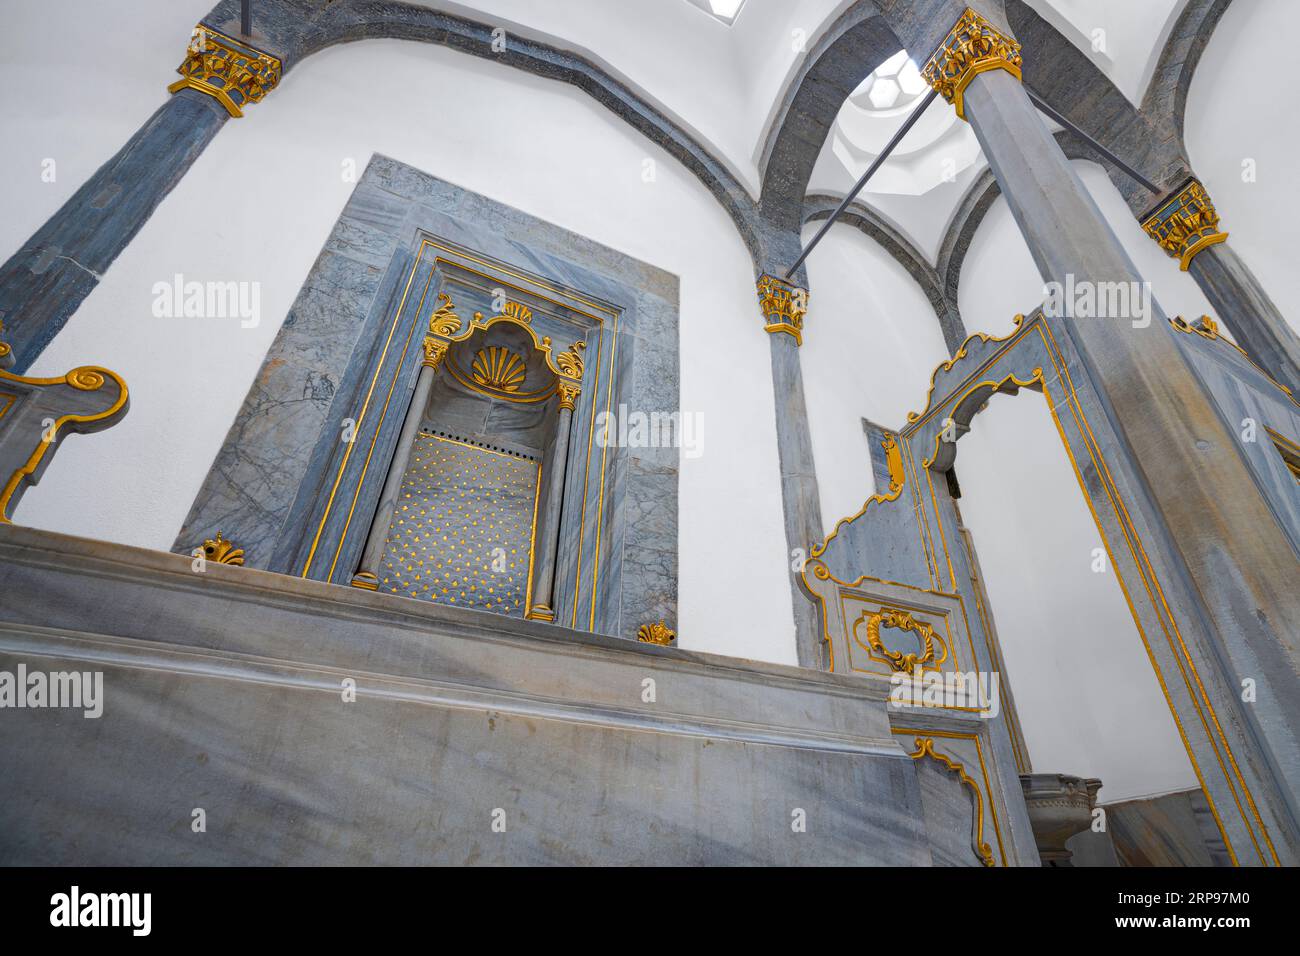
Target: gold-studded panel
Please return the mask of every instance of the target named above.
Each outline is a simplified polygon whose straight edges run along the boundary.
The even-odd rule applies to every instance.
[[[529,574],[539,472],[536,462],[424,433],[417,437],[402,487],[380,570],[380,590],[415,598],[523,617]]]

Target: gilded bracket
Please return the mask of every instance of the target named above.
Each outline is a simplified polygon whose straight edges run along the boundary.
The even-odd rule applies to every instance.
[[[771,334],[784,333],[793,337],[797,344],[801,345],[804,320],[807,311],[808,291],[787,281],[764,273],[757,282],[757,291],[762,311],[766,321],[765,330]]]
[[[281,81],[282,67],[279,59],[201,24],[193,32],[185,60],[177,71],[183,77],[168,87],[169,92],[175,93],[182,89],[193,89],[216,98],[233,118],[243,117],[242,107],[259,102]]]
[[[947,756],[936,751],[934,738],[917,736],[913,742],[917,749],[909,755],[913,760],[932,759],[957,775],[961,783],[969,787],[975,796],[975,810],[972,842],[972,846],[984,867],[995,867],[995,862],[992,849],[984,839],[984,796],[975,782],[965,770],[964,766]]]
[[[1021,46],[1016,40],[1003,34],[981,15],[968,7],[921,71],[923,78],[954,107],[959,118],[964,119],[964,92],[976,75],[993,70],[1005,70],[1020,80],[1022,63]]]
[[[91,433],[109,427],[125,416],[129,403],[128,387],[119,375],[102,367],[85,365],[57,378],[33,378],[0,371],[0,418],[7,419],[0,442],[0,478],[6,482],[0,489],[0,524],[10,523],[12,513],[27,486],[36,484],[66,432]]]
[[[1203,249],[1226,240],[1229,235],[1219,229],[1220,219],[1208,193],[1198,180],[1191,178],[1142,222],[1142,227],[1171,257],[1179,259],[1181,271],[1187,271],[1192,260]]]
[[[669,646],[676,640],[676,633],[669,628],[664,621],[643,625],[638,629],[637,638],[639,642],[652,644],[660,646]]]

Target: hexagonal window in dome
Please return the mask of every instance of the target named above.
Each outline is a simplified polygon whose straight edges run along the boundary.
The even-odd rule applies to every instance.
[[[895,106],[902,92],[900,84],[891,78],[877,78],[871,87],[867,94],[872,105],[878,109],[885,109]]]

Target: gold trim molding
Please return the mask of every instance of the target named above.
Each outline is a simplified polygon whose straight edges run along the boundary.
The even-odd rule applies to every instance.
[[[958,117],[964,120],[964,92],[976,75],[993,70],[1005,70],[1020,81],[1022,63],[1021,46],[1016,40],[1003,34],[980,14],[968,7],[920,72],[927,83],[955,107]]]
[[[243,117],[242,107],[259,102],[279,84],[282,74],[281,60],[201,24],[193,31],[185,60],[177,70],[183,78],[169,85],[168,91],[174,93],[187,88],[215,97],[233,118]]]
[[[1191,178],[1177,192],[1164,202],[1142,222],[1142,228],[1150,236],[1173,258],[1179,259],[1181,271],[1187,271],[1193,258],[1205,248],[1226,241],[1228,233],[1219,230],[1220,218],[1208,193],[1198,180]]]
[[[662,621],[643,625],[637,631],[637,638],[639,642],[652,644],[660,646],[669,646],[676,640],[676,633],[667,627],[666,622]]]
[[[797,344],[801,345],[804,320],[807,311],[808,291],[787,281],[764,273],[757,282],[757,291],[762,311],[766,321],[765,330],[771,334],[784,333],[792,336]]]

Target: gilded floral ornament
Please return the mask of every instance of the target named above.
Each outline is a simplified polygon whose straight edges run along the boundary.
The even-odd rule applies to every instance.
[[[221,564],[242,566],[244,562],[244,551],[236,547],[234,543],[223,538],[222,533],[218,531],[215,539],[207,539],[203,544],[202,549],[206,560]]]
[[[242,107],[259,102],[279,83],[282,73],[281,60],[200,24],[193,32],[185,60],[178,70],[183,78],[169,86],[168,90],[173,93],[189,88],[214,97],[223,105],[232,117],[242,117]]]
[[[0,341],[0,369],[6,369],[10,367],[14,364],[14,358],[11,347],[1,339]],[[2,334],[4,329],[3,321],[0,321],[0,334]]]
[[[801,345],[804,320],[807,311],[808,291],[787,281],[764,273],[756,283],[761,309],[766,320],[765,330],[772,334],[783,333],[790,335]]]
[[[441,303],[431,316],[429,324],[429,332],[436,335],[447,336],[453,335],[459,331],[462,325],[462,320],[456,313],[454,304],[448,294],[441,293],[437,296]]]
[[[676,640],[676,633],[667,627],[666,622],[662,621],[643,625],[638,629],[637,638],[639,642],[665,646],[671,645]]]
[[[981,73],[1001,69],[1020,79],[1022,62],[1021,47],[1017,41],[1001,33],[988,20],[968,7],[921,71],[926,82],[955,107],[958,117],[964,119],[964,92],[974,77]]]
[[[568,351],[560,353],[556,359],[556,364],[563,374],[575,379],[581,379],[584,369],[584,361],[582,353],[587,347],[586,341],[578,341],[573,344]]]
[[[1172,257],[1179,259],[1181,271],[1187,271],[1193,258],[1202,250],[1227,239],[1228,234],[1219,230],[1220,219],[1208,193],[1200,182],[1192,177],[1171,197],[1163,203],[1142,222],[1143,229]]]

